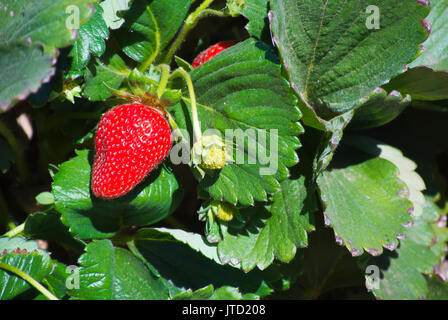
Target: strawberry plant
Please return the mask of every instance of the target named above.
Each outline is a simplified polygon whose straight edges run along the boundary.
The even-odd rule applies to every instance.
[[[361,0],[355,1],[263,0],[0,0],[0,299],[137,299],[141,300],[210,299],[448,299],[447,224],[448,135],[446,130],[448,99],[448,6],[446,0]]]

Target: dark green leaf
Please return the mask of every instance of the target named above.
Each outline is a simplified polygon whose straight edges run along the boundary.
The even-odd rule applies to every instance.
[[[36,213],[28,216],[25,222],[24,234],[28,237],[32,237],[38,239],[53,241],[67,248],[77,251],[82,251],[84,245],[79,240],[75,240],[68,231],[68,228],[62,224],[58,215],[53,213],[46,214],[41,212]]]
[[[282,182],[280,190],[273,195],[272,204],[265,207],[259,206],[239,210],[244,222],[244,228],[238,227],[234,228],[231,223],[221,226],[223,239],[218,245],[218,252],[221,260],[239,266],[245,271],[249,271],[256,266],[262,270],[268,267],[276,258],[282,262],[290,262],[294,257],[298,248],[308,246],[307,233],[314,229],[312,214],[315,209],[314,193],[305,185],[305,177],[303,176],[295,180],[286,180]]]
[[[409,95],[404,96],[397,91],[393,91],[389,94],[380,88],[361,101],[355,109],[355,114],[349,126],[349,129],[366,129],[381,126],[393,120],[402,113],[409,104],[411,100]]]
[[[86,84],[83,90],[83,96],[92,101],[97,101],[104,100],[112,96],[112,93],[103,85],[105,84],[113,89],[118,89],[124,79],[128,76],[130,72],[127,68],[125,63],[118,54],[110,55],[106,54],[101,60],[98,59],[88,68]]]
[[[404,70],[405,65],[414,59],[419,53],[419,46],[428,36],[421,23],[428,13],[430,8],[415,0],[396,1],[392,0],[366,0],[352,1],[334,0],[330,1],[298,0],[271,0],[271,26],[274,41],[278,46],[291,81],[300,97],[312,108],[316,111],[319,117],[327,119],[352,109],[360,99],[370,94],[373,90]],[[369,11],[374,5],[378,11],[378,29],[374,23],[375,12]]]
[[[444,0],[431,0],[431,9],[430,13],[426,19],[430,23],[432,24],[431,29],[431,33],[428,39],[423,43],[424,51],[417,59],[410,64],[411,69],[418,66],[427,66],[437,71],[448,70],[448,34],[446,31],[448,27],[448,3]]]
[[[4,75],[0,81],[0,112],[7,110],[10,105],[18,100],[23,100],[32,92],[36,92],[43,82],[48,82],[50,78],[54,73],[53,65],[55,59],[43,52],[41,48],[35,44],[29,45],[21,41],[13,41],[7,45],[0,44],[0,73]]]
[[[249,21],[246,27],[250,35],[259,39],[262,39],[269,36],[269,25],[268,18],[269,0],[246,0],[244,7],[241,13],[246,17]]]
[[[21,237],[7,238],[7,237],[0,238],[0,262],[14,267],[19,269],[33,278],[37,281],[40,281],[51,272],[53,267],[51,261],[47,252],[39,249],[36,241],[28,241]],[[4,270],[0,268],[0,300],[6,300],[11,299],[31,288],[30,284],[19,276]]]
[[[215,290],[212,284],[208,286],[195,291],[189,290],[185,291],[180,294],[173,297],[173,300],[243,300],[241,299],[257,300],[258,296],[251,294],[247,294],[243,296],[239,291],[238,288],[232,287],[227,286],[221,287]]]
[[[86,66],[90,58],[90,54],[94,54],[98,57],[104,53],[106,44],[105,43],[109,36],[109,30],[103,18],[103,10],[101,6],[97,4],[95,7],[95,14],[84,24],[80,28],[78,32],[78,37],[75,41],[69,55],[73,58],[71,66],[71,70],[80,70]]]
[[[117,38],[120,43],[124,53],[136,61],[141,62],[148,60],[154,60],[170,41],[176,33],[178,29],[182,24],[191,4],[191,0],[171,0],[168,6],[166,0],[151,0],[153,1],[135,0],[132,4],[130,8],[123,16],[125,22],[120,29]]]
[[[69,294],[76,299],[89,300],[159,300],[168,298],[168,293],[161,281],[155,278],[142,262],[128,251],[121,248],[114,248],[112,244],[109,240],[101,240],[90,243],[86,248],[86,252],[80,257],[78,262],[81,266],[79,270],[80,279],[79,288],[74,288],[69,290]]]
[[[382,299],[417,299],[426,298],[428,291],[427,282],[423,274],[430,274],[439,260],[430,248],[435,234],[428,222],[434,222],[438,217],[434,217],[432,210],[425,210],[422,215],[415,218],[415,223],[408,231],[406,239],[400,240],[400,246],[394,253],[386,253],[377,258],[370,259],[367,264],[378,266],[381,272],[377,288],[373,288],[373,293],[378,297]]]
[[[170,290],[170,295],[174,296],[188,289],[197,290],[211,284],[216,288],[227,286],[237,287],[242,294],[251,293],[261,296],[265,296],[272,292],[271,283],[277,280],[279,276],[278,271],[271,269],[262,272],[257,270],[246,273],[230,266],[225,266],[217,263],[217,254],[216,247],[207,244],[200,236],[178,231],[173,232],[166,229],[141,229],[137,234],[135,244],[140,254],[147,262],[155,274],[161,278]]]
[[[346,141],[345,147],[339,151],[331,166],[317,179],[322,201],[325,207],[326,224],[332,225],[338,242],[344,243],[353,255],[359,255],[365,250],[374,255],[380,255],[383,247],[393,250],[398,246],[398,238],[407,233],[405,225],[412,221],[411,212],[416,216],[422,213],[421,192],[425,185],[419,176],[414,172],[415,164],[405,157],[397,150],[365,138],[353,138]]]
[[[414,100],[424,100],[433,101],[437,100],[448,99],[448,73],[444,72],[436,72],[427,67],[416,67],[407,71],[391,80],[390,83],[383,86],[389,92],[393,90],[399,91],[403,94],[409,94]]]
[[[275,62],[276,58],[264,43],[249,39],[226,50],[191,72],[198,104],[198,113],[202,131],[213,129],[219,131],[224,140],[229,132],[240,138],[226,137],[234,142],[233,155],[235,162],[227,165],[221,170],[206,174],[199,187],[208,192],[213,198],[235,204],[252,205],[255,201],[267,201],[267,193],[273,193],[279,189],[279,181],[284,180],[288,177],[288,167],[295,165],[298,160],[295,150],[301,146],[297,136],[304,131],[299,123],[300,113],[295,105],[296,101],[287,83],[280,75],[280,66]],[[183,102],[175,106],[172,113],[178,125],[182,128],[191,130],[191,120],[189,99],[185,98]],[[266,155],[268,164],[261,164],[262,155]],[[276,141],[278,141],[278,155],[274,150]],[[243,161],[239,160],[243,156]]]

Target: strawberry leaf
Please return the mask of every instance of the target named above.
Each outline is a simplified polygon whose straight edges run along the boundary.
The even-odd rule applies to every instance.
[[[79,258],[78,262],[81,266],[79,269],[79,288],[74,288],[68,291],[73,299],[93,300],[160,300],[168,298],[168,292],[161,281],[152,275],[149,269],[137,258],[128,251],[121,248],[114,248],[110,240],[94,241],[86,246],[86,252]]]
[[[49,81],[54,72],[53,66],[54,60],[51,56],[43,52],[41,48],[37,45],[29,45],[21,41],[14,41],[6,45],[0,44],[0,73],[6,76],[1,78],[4,80],[0,82],[0,112],[8,110],[10,106],[19,100],[25,99],[29,94],[38,90],[42,83]]]
[[[46,53],[56,56],[56,48],[64,47],[72,43],[75,37],[76,28],[83,24],[93,14],[90,5],[98,0],[63,0],[59,1],[45,0],[4,0],[1,5],[0,18],[0,28],[2,32],[0,40],[1,43],[7,43],[17,40],[22,40],[27,39],[27,42],[42,44]],[[79,21],[76,21],[75,12],[79,14]],[[76,27],[76,22],[80,23]],[[75,29],[69,28],[74,27]]]
[[[208,286],[194,291],[194,292],[190,289],[181,293],[177,295],[172,298],[174,300],[244,300],[257,300],[260,298],[256,295],[252,294],[248,294],[242,295],[238,289],[238,288],[228,286],[224,286],[216,289],[216,291],[212,284]]]
[[[86,82],[82,95],[92,101],[99,101],[104,100],[112,96],[112,94],[105,85],[113,89],[118,89],[125,78],[130,72],[127,68],[125,63],[118,54],[107,54],[101,59],[96,59],[95,63],[91,64],[88,68],[86,76]]]
[[[425,186],[421,178],[414,172],[416,164],[403,156],[400,151],[372,140],[360,137],[347,137],[343,146],[329,168],[317,180],[325,210],[326,224],[333,227],[337,241],[341,244],[345,244],[354,257],[359,255],[365,250],[374,255],[379,255],[382,251],[382,246],[393,251],[398,245],[398,238],[403,237],[407,232],[405,226],[412,221],[411,213],[415,216],[422,215],[422,196],[421,191]]]
[[[241,14],[246,17],[249,21],[246,28],[250,35],[259,39],[269,38],[269,29],[268,16],[269,0],[246,0],[243,8]]]
[[[281,274],[278,269],[272,268],[264,271],[256,270],[247,273],[227,265],[223,265],[219,261],[216,247],[206,243],[200,235],[177,230],[158,228],[160,229],[142,229],[137,232],[133,253],[145,260],[148,266],[156,276],[160,277],[170,290],[170,296],[175,296],[190,289],[195,291],[211,284],[216,288],[226,286],[237,287],[242,294],[247,294],[251,293],[260,296],[265,296],[271,293],[273,284],[278,281]],[[184,273],[187,269],[190,273]]]
[[[0,237],[0,262],[17,268],[34,278],[36,281],[40,281],[52,271],[52,264],[48,252],[38,249],[38,245],[36,241],[28,241],[24,238],[20,237],[9,238],[5,237]],[[0,292],[0,300],[6,300],[11,299],[20,294],[30,289],[31,285],[26,281],[20,277],[4,270],[0,268]]]
[[[79,36],[75,41],[69,55],[73,58],[71,66],[71,70],[76,72],[84,68],[87,64],[90,58],[90,54],[94,54],[98,57],[104,53],[106,45],[105,42],[109,36],[109,30],[103,18],[103,10],[101,6],[97,4],[95,7],[95,14],[84,24],[80,28],[78,32]]]
[[[229,262],[233,265],[241,267],[246,272],[253,269],[256,265],[261,271],[273,263],[275,258],[283,262],[290,262],[294,257],[298,248],[308,246],[307,233],[314,229],[312,213],[315,209],[315,201],[312,191],[305,185],[305,177],[303,176],[296,180],[286,180],[282,182],[280,190],[274,194],[270,205],[252,207],[240,210],[244,227],[234,226],[230,223],[221,225],[221,229],[223,240],[218,243],[218,251],[221,261]]]
[[[431,251],[432,242],[435,237],[435,233],[431,225],[437,221],[438,217],[437,211],[434,218],[433,209],[430,205],[425,207],[423,214],[415,218],[415,224],[408,230],[406,239],[400,240],[400,245],[396,252],[388,252],[377,258],[373,258],[368,261],[368,265],[373,265],[379,267],[380,271],[380,279],[378,279],[378,287],[372,288],[375,296],[382,299],[419,299],[426,298],[428,291],[428,286],[427,281],[423,275],[432,273],[434,267],[439,261],[438,257]]]
[[[423,1],[409,0],[402,1],[388,0],[375,0],[345,1],[341,0],[321,1],[273,0],[271,4],[271,27],[274,41],[278,47],[292,84],[303,101],[315,110],[319,117],[327,119],[352,109],[360,99],[366,96],[376,88],[404,70],[405,65],[413,60],[419,53],[419,46],[427,37],[427,33],[420,21],[427,16],[430,7],[422,5]],[[378,15],[375,19],[375,8]],[[375,25],[376,19],[380,25]]]
[[[124,23],[124,19],[119,17],[118,16],[119,11],[124,11],[129,9],[130,0],[103,0],[100,4],[103,10],[103,14],[102,16],[108,27],[113,30],[120,28],[123,23]]]
[[[131,8],[123,14],[125,22],[118,31],[118,36],[117,38],[124,53],[135,61],[142,62],[151,59],[155,59],[175,35],[182,23],[191,5],[191,0],[171,0],[169,5],[166,5],[166,0],[158,0],[148,1],[138,0],[132,2]]]
[[[55,175],[52,190],[56,200],[55,204],[56,210],[62,214],[62,222],[69,227],[69,231],[81,239],[102,238],[112,237],[117,230],[123,225],[132,226],[139,226],[151,224],[161,220],[173,212],[179,203],[182,193],[179,185],[171,170],[163,166],[159,169],[154,171],[141,183],[128,194],[122,197],[112,200],[102,200],[93,196],[90,186],[92,156],[87,150],[77,151],[77,156],[61,165],[59,170]]]
[[[28,216],[25,222],[24,235],[37,239],[53,241],[66,248],[74,250],[78,252],[83,250],[84,245],[78,240],[74,239],[68,231],[68,228],[62,224],[59,216],[55,213],[50,213],[46,214],[41,212],[38,212]]]
[[[354,116],[349,126],[350,129],[366,129],[381,126],[393,120],[402,113],[405,108],[409,105],[411,99],[409,95],[404,96],[397,91],[393,91],[388,94],[383,89],[378,88],[368,96],[360,101],[356,107]]]
[[[448,99],[448,73],[443,71],[437,72],[425,66],[421,66],[409,70],[392,79],[389,83],[383,86],[388,91],[396,90],[404,94],[408,94],[415,100],[435,101],[437,100]]]
[[[197,100],[199,121],[203,132],[210,129],[218,130],[224,139],[227,132],[235,135],[234,142],[233,159],[240,159],[242,155],[245,159],[226,165],[222,170],[208,173],[200,182],[200,187],[217,200],[223,200],[234,204],[253,205],[255,201],[267,201],[267,195],[279,190],[279,181],[284,180],[289,176],[288,169],[299,161],[295,151],[301,146],[297,136],[304,131],[299,123],[300,111],[295,107],[296,101],[286,81],[280,76],[280,67],[275,57],[263,43],[250,39],[225,50],[190,73],[193,81]],[[179,127],[191,130],[191,119],[189,99],[184,97],[182,103],[177,104],[171,111]],[[262,165],[260,153],[264,153],[270,162]],[[272,151],[278,141],[278,154]]]
[[[410,64],[411,69],[418,66],[425,66],[429,67],[435,71],[444,71],[448,70],[448,34],[446,31],[448,27],[448,3],[443,0],[431,0],[431,10],[426,19],[431,25],[431,33],[427,40],[423,43],[424,51],[417,59]]]

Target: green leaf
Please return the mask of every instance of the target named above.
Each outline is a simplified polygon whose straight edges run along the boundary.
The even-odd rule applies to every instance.
[[[190,289],[181,293],[177,295],[172,298],[174,300],[241,300],[245,299],[254,300],[258,300],[258,296],[251,294],[247,294],[243,296],[239,291],[238,288],[226,286],[221,287],[215,290],[212,284],[208,286],[194,291],[190,290]]]
[[[64,298],[67,294],[67,288],[66,284],[67,278],[70,274],[67,270],[67,266],[60,262],[52,260],[53,264],[53,268],[51,272],[42,279],[41,283],[54,295],[59,299]],[[40,294],[34,299],[39,300],[48,300],[48,298]]]
[[[155,278],[142,262],[128,251],[121,248],[114,248],[112,244],[109,240],[101,240],[90,243],[86,248],[86,252],[79,258],[78,262],[81,266],[79,270],[79,289],[74,288],[69,290],[69,294],[75,299],[90,300],[159,300],[168,298],[168,292],[161,282]]]
[[[448,141],[448,132],[445,128],[448,118],[448,113],[434,112],[412,108],[408,108],[401,116],[386,126],[368,131],[369,135],[374,138],[400,149],[406,156],[410,158],[418,164],[417,172],[424,179],[426,186],[425,195],[429,195],[433,198],[440,198],[442,201],[446,201],[447,188],[446,179],[442,173],[446,155],[446,141]]]
[[[98,0],[63,0],[59,1],[45,0],[3,0],[0,16],[0,28],[2,31],[0,39],[0,43],[5,44],[10,43],[16,40],[28,39],[33,43],[41,43],[45,49],[45,52],[54,56],[56,53],[56,48],[65,47],[73,42],[75,30],[70,28],[71,25],[75,26],[76,13],[79,13],[79,25],[83,24],[90,16],[93,12],[89,6]]]
[[[7,237],[0,238],[0,262],[17,268],[29,275],[37,281],[40,281],[52,271],[52,264],[47,252],[39,249],[36,241],[28,241],[21,237],[7,238]],[[31,288],[28,282],[18,276],[0,268],[0,296],[0,300],[7,300],[15,297]]]
[[[106,23],[107,27],[113,30],[120,28],[123,23],[124,23],[124,19],[117,16],[118,11],[123,11],[129,9],[130,0],[105,0],[100,3],[103,10],[103,18]]]
[[[71,65],[71,70],[81,70],[86,66],[90,58],[90,54],[94,54],[98,57],[104,53],[106,45],[105,42],[109,36],[109,30],[103,18],[103,10],[101,6],[97,4],[95,7],[95,14],[84,24],[80,28],[78,32],[79,36],[75,41],[69,54],[73,59]]]
[[[42,192],[36,196],[36,200],[39,204],[44,205],[49,205],[53,204],[55,199],[54,198],[53,194],[50,192]]]
[[[408,231],[406,239],[400,240],[400,246],[394,253],[386,253],[377,258],[370,259],[367,264],[379,266],[380,271],[379,288],[373,288],[373,292],[376,297],[383,299],[418,299],[425,298],[428,293],[428,289],[427,282],[423,274],[430,274],[433,270],[433,266],[437,264],[439,260],[430,248],[434,236],[434,232],[428,222],[434,222],[434,216],[432,210],[425,210],[423,214],[415,218],[415,223]]]
[[[333,158],[335,152],[343,136],[344,130],[350,122],[354,114],[352,110],[348,112],[343,114],[335,117],[329,121],[324,121],[320,122],[325,126],[325,132],[321,134],[320,140],[317,151],[313,166],[314,170],[314,177],[320,175],[329,165]]]
[[[81,24],[91,15],[89,5],[97,0],[62,0],[57,2],[50,0],[4,0],[1,5],[0,16],[0,64],[0,74],[5,75],[0,82],[0,111],[6,110],[17,101],[25,99],[29,94],[38,90],[42,83],[47,82],[54,73],[54,66],[58,48],[69,45],[73,40],[75,31],[66,26],[74,21],[73,7]]]
[[[112,94],[104,85],[104,84],[114,89],[118,89],[123,81],[129,74],[130,72],[127,68],[125,63],[118,54],[107,54],[101,59],[96,59],[95,63],[94,63],[88,67],[86,83],[83,89],[83,96],[92,101],[97,101],[104,100],[112,96]]]
[[[79,252],[83,250],[84,245],[79,240],[75,240],[68,231],[67,227],[63,225],[58,215],[54,213],[50,213],[46,214],[41,212],[38,212],[28,216],[25,222],[24,235],[37,239],[53,241],[65,247]]]
[[[412,213],[413,216],[419,216],[423,214],[423,208],[425,204],[425,199],[422,192],[426,187],[424,181],[415,171],[417,167],[416,163],[408,158],[404,157],[401,151],[393,147],[381,143],[377,140],[361,136],[351,135],[346,138],[345,143],[355,147],[364,152],[371,155],[377,155],[381,158],[389,161],[395,165],[399,169],[398,178],[405,183],[408,189],[408,192],[406,196],[413,204]]]
[[[378,88],[366,98],[360,101],[360,103],[355,108],[355,114],[349,126],[349,129],[365,129],[377,127],[384,125],[393,120],[403,112],[405,108],[409,105],[411,100],[409,95],[404,96],[397,91],[393,91],[388,94],[385,90]]]
[[[240,266],[246,272],[252,269],[256,266],[262,270],[268,267],[276,259],[286,263],[291,261],[294,257],[298,248],[308,246],[307,232],[314,230],[312,214],[316,208],[313,190],[305,184],[305,175],[295,180],[286,180],[282,182],[280,190],[272,196],[272,204],[264,207],[259,206],[239,210],[244,222],[244,228],[239,227],[233,227],[231,223],[221,226],[223,240],[218,243],[218,251],[221,261]]]
[[[446,31],[448,27],[448,3],[444,0],[431,0],[431,10],[426,19],[428,21],[432,24],[431,29],[431,33],[428,39],[423,43],[424,51],[417,59],[410,64],[411,69],[418,66],[427,66],[436,71],[448,70],[448,35]]]
[[[167,5],[166,0],[154,0],[149,2],[142,0],[137,0],[132,2],[130,9],[123,15],[125,22],[119,30],[117,38],[124,53],[135,61],[141,62],[149,60],[153,61],[166,46],[174,36],[183,22],[191,4],[191,0],[173,0]]]
[[[320,191],[321,200],[325,207],[326,224],[333,227],[338,242],[347,246],[353,256],[359,255],[365,250],[374,256],[382,253],[382,246],[393,251],[398,245],[398,238],[406,234],[406,226],[412,219],[411,214],[413,210],[418,216],[422,184],[422,179],[413,171],[415,164],[400,153],[394,153],[387,147],[366,139],[354,138],[350,141],[346,139],[346,144],[340,151],[330,167],[317,180]]]
[[[448,284],[444,283],[439,280],[435,278],[432,278],[428,280],[428,293],[426,297],[427,300],[448,300]]]
[[[217,262],[217,248],[208,244],[198,235],[191,234],[176,230],[160,229],[140,229],[136,235],[135,246],[140,256],[145,259],[153,273],[161,279],[170,290],[170,295],[174,296],[189,289],[194,291],[205,287],[211,284],[216,288],[224,286],[237,287],[242,294],[252,293],[261,296],[265,296],[272,292],[272,283],[278,280],[280,276],[278,271],[274,269],[269,269],[262,272],[257,270],[246,273],[230,266],[225,266]],[[174,238],[174,234],[179,240]]]
[[[296,106],[296,100],[286,82],[280,75],[280,66],[275,62],[276,58],[264,43],[250,39],[229,48],[190,73],[193,82],[198,103],[198,115],[202,131],[214,129],[225,139],[226,133],[234,134],[237,138],[227,135],[227,139],[234,142],[233,157],[236,161],[225,166],[222,170],[208,173],[200,182],[200,188],[209,193],[214,199],[221,200],[234,204],[253,205],[255,201],[267,201],[267,193],[273,193],[279,189],[279,181],[284,180],[288,177],[288,168],[299,162],[295,150],[301,146],[297,136],[304,131],[299,123],[300,113]],[[189,99],[183,97],[183,101],[169,110],[180,128],[191,130],[191,119]],[[266,155],[268,164],[261,164],[262,156]],[[276,141],[278,141],[278,156],[274,150]]]
[[[244,7],[241,13],[249,20],[248,25],[247,23],[246,28],[250,35],[259,39],[263,39],[269,37],[269,25],[268,18],[269,0],[246,0]]]
[[[419,53],[419,44],[426,40],[427,34],[420,22],[429,13],[429,8],[414,0],[397,1],[393,0],[374,0],[346,1],[338,0],[326,1],[272,0],[271,27],[274,41],[278,47],[292,84],[301,98],[316,111],[319,117],[327,119],[352,109],[360,99],[368,95],[376,88],[403,71],[405,65],[414,59]],[[372,5],[379,9],[379,29],[374,29],[374,12],[369,11]]]
[[[182,194],[180,187],[174,175],[170,169],[164,166],[155,170],[133,190],[125,196],[112,200],[102,200],[93,196],[90,189],[91,165],[92,161],[91,154],[88,150],[77,151],[77,156],[61,165],[59,171],[55,175],[52,190],[56,200],[55,207],[62,215],[61,221],[70,228],[70,232],[76,235],[79,239],[102,238],[111,237],[122,226],[140,226],[152,224],[163,219],[174,211],[180,201]]]
[[[14,153],[12,149],[5,139],[1,138],[0,139],[0,173],[4,173],[8,171],[11,164],[14,160]]]
[[[407,71],[391,80],[390,83],[383,86],[389,92],[393,90],[399,91],[403,94],[409,94],[413,100],[422,100],[433,101],[445,99],[448,99],[448,73],[444,72],[436,72],[427,67],[416,67]]]
[[[38,248],[38,243],[33,240],[27,240],[25,237],[17,236],[12,238],[6,237],[0,237],[0,250],[1,248],[0,254],[10,253],[14,251],[20,250],[24,250],[27,252],[36,252],[43,255],[48,254],[47,252]]]
[[[42,83],[49,81],[54,72],[53,66],[54,60],[51,56],[43,52],[41,48],[37,45],[29,45],[21,41],[13,41],[7,45],[0,44],[0,74],[5,75],[0,82],[0,112],[8,110],[9,106],[19,100],[24,100],[29,94],[38,90]]]

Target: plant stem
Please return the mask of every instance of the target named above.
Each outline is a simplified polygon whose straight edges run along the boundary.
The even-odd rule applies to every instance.
[[[46,297],[50,300],[60,300],[56,297],[50,292],[42,285],[32,277],[21,270],[14,267],[10,265],[0,262],[0,268],[6,270],[15,274],[25,280]]]
[[[193,84],[191,78],[187,72],[181,67],[177,69],[171,74],[170,78],[183,77],[186,82],[189,91],[189,95],[191,102],[192,119],[193,125],[194,142],[199,141],[201,140],[202,134],[199,121],[198,119],[197,106],[195,94]]]
[[[7,236],[11,238],[23,232],[24,231],[25,223],[22,223],[22,224],[18,226],[6,233],[5,232],[5,236]]]
[[[160,99],[165,91],[170,75],[170,69],[169,65],[165,64],[162,64],[158,66],[161,70],[161,77],[157,90],[157,95],[159,99]]]
[[[207,15],[211,15],[216,14],[214,15],[224,16],[225,14],[219,11],[215,10],[207,9],[207,7],[215,0],[204,0],[197,8],[197,9],[188,16],[181,30],[178,35],[174,41],[171,45],[162,61],[164,64],[169,64],[173,56],[179,48],[182,43],[185,39],[190,31],[195,27],[199,19]]]
[[[0,120],[0,134],[3,135],[6,140],[14,151],[17,168],[19,176],[22,181],[27,181],[29,176],[28,168],[25,161],[24,152],[22,147],[20,143],[16,138],[9,128]]]

